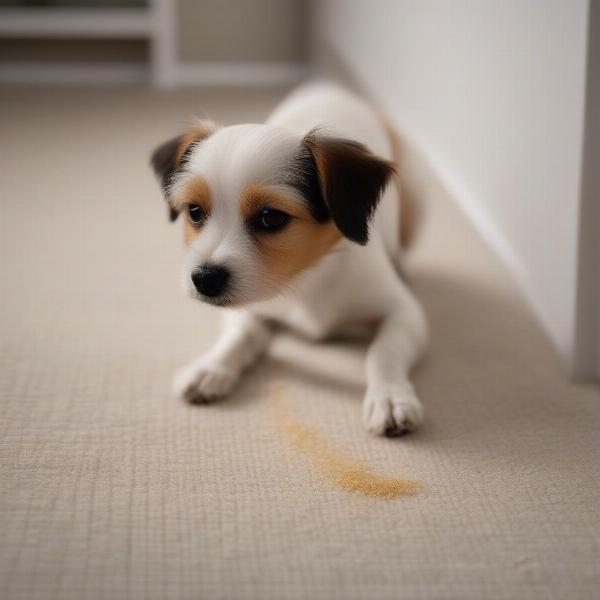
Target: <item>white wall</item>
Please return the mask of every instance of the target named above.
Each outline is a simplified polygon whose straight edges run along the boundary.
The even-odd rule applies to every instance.
[[[578,215],[584,100],[587,12],[587,0],[452,0],[322,0],[315,3],[312,22],[318,38],[326,40],[360,82],[383,104],[398,126],[420,146],[474,222],[514,272],[516,278],[564,356],[571,358],[574,345]]]

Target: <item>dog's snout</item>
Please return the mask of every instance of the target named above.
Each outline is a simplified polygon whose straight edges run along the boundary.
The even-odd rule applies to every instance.
[[[204,265],[194,270],[191,276],[192,282],[199,293],[208,297],[215,297],[221,295],[225,290],[230,278],[230,273],[227,268],[213,265]]]

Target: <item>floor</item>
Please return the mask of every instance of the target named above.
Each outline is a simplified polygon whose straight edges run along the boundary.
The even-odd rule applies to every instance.
[[[230,400],[207,407],[186,406],[169,397],[172,372],[209,345],[216,332],[215,312],[184,297],[177,282],[182,232],[167,223],[166,210],[147,164],[150,149],[183,127],[190,116],[204,111],[223,123],[261,120],[282,95],[276,91],[211,90],[156,94],[140,88],[88,89],[4,88],[0,94],[2,200],[0,226],[1,294],[0,415],[0,596],[4,599],[269,599],[597,598],[600,591],[600,398],[598,387],[569,384],[563,365],[514,288],[507,273],[441,191],[431,193],[423,232],[410,262],[411,278],[428,314],[433,334],[430,352],[415,376],[427,413],[424,429],[403,439],[375,439],[363,431],[360,418],[364,345],[338,342],[316,346],[282,335],[267,360],[249,375]],[[300,424],[317,429],[330,447],[367,464],[379,474],[416,479],[423,486],[417,493],[389,501],[339,489],[273,420],[273,383]]]

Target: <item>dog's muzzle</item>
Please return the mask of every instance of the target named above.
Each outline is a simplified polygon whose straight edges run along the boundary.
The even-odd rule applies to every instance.
[[[229,269],[220,266],[210,265],[204,265],[192,271],[191,279],[196,289],[200,294],[209,298],[217,298],[226,292],[231,277]]]

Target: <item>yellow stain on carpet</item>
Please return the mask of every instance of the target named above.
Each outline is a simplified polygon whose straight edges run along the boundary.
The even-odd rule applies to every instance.
[[[284,432],[291,443],[311,460],[315,467],[332,483],[337,487],[346,491],[358,493],[366,496],[387,499],[394,499],[414,493],[422,487],[417,481],[386,476],[372,472],[369,466],[362,461],[353,458],[336,450],[323,436],[319,431],[314,428],[297,423],[291,407],[285,398],[281,386],[274,386],[271,393],[272,403],[272,414],[274,422]]]

